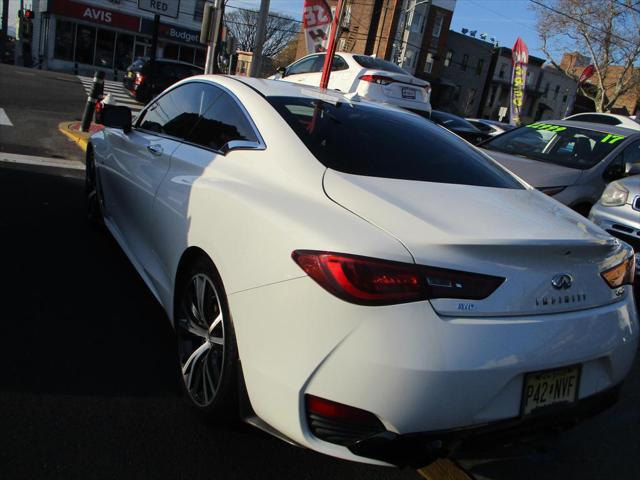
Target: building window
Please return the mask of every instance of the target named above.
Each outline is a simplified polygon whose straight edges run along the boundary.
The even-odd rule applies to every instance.
[[[477,90],[473,88],[469,90],[469,91],[467,99],[467,104],[465,108],[465,113],[469,113],[471,111],[476,99],[476,96]]]
[[[554,96],[553,99],[556,100],[558,96],[560,87],[558,84],[555,88],[554,92]]]
[[[532,85],[534,81],[534,77],[535,78],[531,71],[527,71],[527,75],[526,84],[528,85]]]
[[[338,41],[337,50],[340,51],[345,51],[346,45],[346,39],[344,38],[340,38]]]
[[[428,53],[426,59],[424,68],[424,72],[430,74],[432,71],[434,61],[432,53]]]
[[[98,29],[96,46],[95,61],[96,66],[107,68],[112,68],[113,64],[113,58],[116,32],[110,30]]]
[[[461,69],[464,71],[468,70],[467,69],[469,57],[466,53],[465,55],[464,53],[461,65]]]
[[[351,20],[352,11],[351,7],[353,6],[351,4],[347,4],[344,8],[342,26],[344,28],[349,28]]]
[[[205,66],[206,55],[205,54],[205,50],[200,48],[197,48],[195,52],[195,59],[194,64],[198,66],[203,67]]]
[[[162,58],[174,60],[178,60],[179,58],[179,45],[171,43],[167,43],[164,47],[163,51]]]
[[[567,95],[564,95],[562,101],[563,104],[567,102]]]
[[[460,98],[461,91],[461,87],[460,85],[456,85],[454,89],[452,97],[454,101],[458,101]]]
[[[496,87],[495,85],[491,87],[489,98],[487,104],[487,106],[492,106],[495,100],[497,91],[497,85]]]
[[[482,72],[484,61],[483,59],[479,59],[477,65],[476,64],[476,69],[475,71],[476,75],[480,75]]]
[[[499,74],[499,78],[504,78],[506,73],[506,64],[504,63],[503,62],[500,66]]]
[[[451,63],[453,54],[453,50],[449,50],[446,54],[444,62],[444,66],[447,67],[449,67]]]
[[[116,42],[115,63],[115,67],[119,70],[124,70],[132,63],[133,43],[133,36],[128,34],[118,33]]]
[[[444,15],[441,13],[437,13],[435,17],[434,25],[432,31],[432,36],[438,38],[441,34],[442,29],[444,20]]]
[[[194,21],[196,21],[201,22],[203,18],[203,13],[205,2],[207,0],[196,0],[195,3],[194,13],[193,17]]]
[[[415,54],[414,50],[407,48],[405,55],[404,61],[403,63],[405,67],[409,68],[413,68],[414,66],[415,58]]]
[[[81,63],[90,65],[94,63],[94,57],[96,34],[96,28],[85,25],[79,24],[77,26],[75,54],[75,61]]]
[[[421,14],[415,14],[412,21],[411,26],[411,32],[417,33],[421,33],[422,32],[423,20],[423,15]]]
[[[61,20],[57,20],[56,25],[56,30],[54,50],[54,57],[61,60],[73,61],[75,28],[75,24],[71,22]]]
[[[549,90],[550,86],[550,84],[551,83],[547,82],[545,87],[544,94],[545,99],[548,95]]]
[[[193,64],[194,62],[194,48],[182,45],[181,47],[180,45],[180,55],[179,57],[180,61],[189,63]]]

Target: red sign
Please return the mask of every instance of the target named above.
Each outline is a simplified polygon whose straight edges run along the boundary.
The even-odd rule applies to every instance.
[[[325,0],[305,0],[303,7],[303,27],[305,34],[307,49],[307,53],[325,52],[327,46],[329,30],[331,25],[332,17],[331,10]]]
[[[578,84],[579,85],[583,84],[585,82],[590,78],[592,77],[595,72],[595,66],[591,64],[586,67],[583,71],[579,79]]]
[[[140,17],[124,14],[119,12],[67,0],[53,0],[50,11],[61,16],[80,19],[89,22],[130,30],[138,32],[139,28],[140,22]]]

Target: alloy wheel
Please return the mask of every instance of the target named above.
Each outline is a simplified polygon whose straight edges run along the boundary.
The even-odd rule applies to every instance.
[[[194,403],[200,407],[207,407],[213,402],[219,389],[223,372],[225,348],[225,333],[223,313],[219,294],[212,281],[206,274],[198,273],[191,278],[184,291],[181,301],[180,314],[177,320],[178,346],[182,378],[186,389]]]

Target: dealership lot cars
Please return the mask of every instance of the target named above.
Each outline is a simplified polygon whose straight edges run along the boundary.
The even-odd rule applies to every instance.
[[[634,266],[632,250],[545,195],[525,185],[452,134],[412,114],[285,82],[223,77],[194,77],[173,87],[143,110],[132,128],[126,107],[111,107],[102,113],[109,128],[93,136],[87,157],[87,188],[91,219],[104,222],[168,314],[177,332],[184,390],[195,407],[217,418],[227,417],[241,401],[257,426],[314,450],[345,459],[380,464],[402,464],[442,454],[458,442],[455,431],[462,428],[478,432],[503,420],[515,427],[562,412],[564,419],[595,411],[613,402],[637,352],[637,316],[630,285]],[[443,446],[424,452],[425,444]]]
[[[625,165],[637,162],[640,158],[640,132],[614,126],[566,121],[547,121],[532,124],[507,132],[482,144],[481,147],[495,160],[533,186],[573,209],[586,216],[600,197],[607,183],[625,176]]]

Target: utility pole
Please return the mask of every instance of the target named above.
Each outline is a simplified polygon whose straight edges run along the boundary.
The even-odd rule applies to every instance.
[[[253,55],[250,70],[250,77],[256,77],[261,73],[262,61],[262,53],[266,36],[266,29],[269,11],[270,0],[261,0],[259,15],[257,26],[255,42],[253,50]]]
[[[214,3],[205,2],[203,13],[203,17],[200,38],[200,42],[208,45],[205,66],[205,74],[213,74],[216,70],[216,50],[219,37],[222,14],[222,0],[214,0]]]
[[[3,0],[2,13],[2,23],[1,28],[0,39],[8,38],[8,29],[9,7],[9,0]]]

